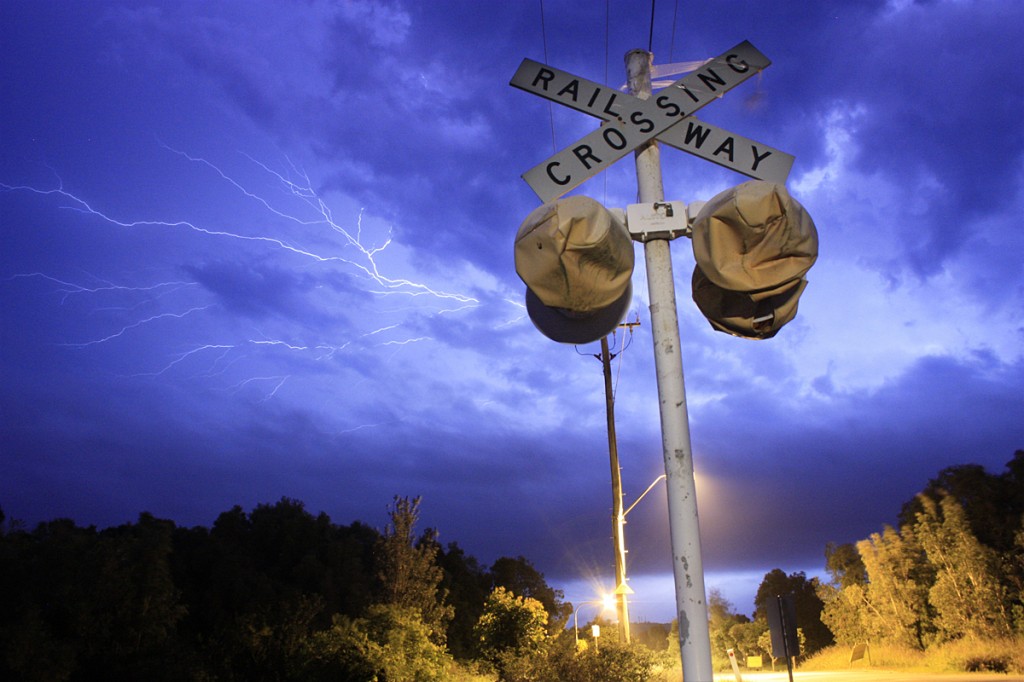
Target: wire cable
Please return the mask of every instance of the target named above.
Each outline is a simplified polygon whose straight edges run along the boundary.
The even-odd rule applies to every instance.
[[[677,22],[679,6],[679,0],[676,0],[675,3],[670,41],[669,63],[674,62],[674,41],[676,33]]]
[[[549,64],[548,50],[547,46],[544,5],[544,1],[540,0],[541,26],[544,57],[545,64]],[[554,154],[558,151],[555,134],[555,128],[553,114],[553,103],[548,102],[549,112],[549,118],[551,130],[552,147]]]
[[[652,0],[651,18],[649,35],[648,52],[652,52],[654,27],[655,21],[655,8],[656,0]]]
[[[604,83],[609,83],[609,65],[610,53],[609,44],[610,22],[610,0],[606,0],[605,40],[604,79]],[[607,205],[608,197],[608,171],[602,172],[603,180],[603,203]]]

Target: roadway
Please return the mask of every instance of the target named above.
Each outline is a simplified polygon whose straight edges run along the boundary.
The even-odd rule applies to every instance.
[[[803,672],[797,669],[793,673],[793,682],[1024,682],[1024,675],[992,673],[919,673],[873,670],[865,668],[851,670],[824,672],[815,671]],[[741,672],[742,682],[789,682],[788,671],[780,672]],[[732,672],[715,674],[713,682],[737,682],[736,676]]]

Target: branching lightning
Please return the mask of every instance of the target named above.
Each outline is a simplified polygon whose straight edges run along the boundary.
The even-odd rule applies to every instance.
[[[355,216],[353,228],[344,227],[334,216],[331,207],[315,189],[307,174],[293,166],[287,176],[246,155],[291,201],[297,201],[304,216],[280,208],[208,160],[163,145],[170,152],[207,169],[270,217],[291,223],[303,230],[296,238],[270,232],[250,234],[238,230],[209,227],[190,220],[134,219],[120,217],[96,206],[94,201],[66,189],[59,176],[54,188],[0,183],[1,192],[29,194],[56,201],[59,208],[89,216],[108,226],[128,230],[153,229],[182,231],[225,243],[216,247],[218,255],[226,253],[223,245],[233,241],[262,246],[266,253],[278,252],[317,264],[334,264],[343,268],[342,273],[369,283],[360,287],[365,298],[360,306],[373,308],[373,299],[398,296],[437,302],[426,315],[452,314],[479,306],[481,301],[470,295],[436,288],[427,283],[384,271],[378,258],[394,244],[391,229],[375,243],[366,241],[363,209]],[[168,325],[188,325],[185,337],[212,333],[227,338],[207,339],[170,353],[170,360],[155,369],[122,375],[129,377],[162,377],[172,374],[194,378],[209,378],[239,371],[238,363],[255,357],[266,359],[266,352],[305,354],[315,361],[331,361],[357,343],[383,346],[400,346],[433,340],[428,334],[411,334],[406,338],[393,338],[406,324],[396,321],[360,331],[337,343],[265,335],[245,336],[229,325],[212,327],[209,323],[225,313],[212,291],[200,282],[178,278],[140,283],[118,283],[93,277],[93,283],[77,282],[66,276],[39,271],[11,274],[2,281],[10,282],[33,279],[54,285],[62,306],[73,298],[90,297],[93,312],[126,313],[145,307],[154,308],[142,316],[112,325],[108,332],[89,340],[63,341],[54,345],[83,350],[115,342],[147,343],[136,338],[140,331],[151,326],[158,337]],[[229,389],[232,394],[263,385],[261,402],[273,398],[290,382],[291,373],[260,373],[232,382]],[[304,245],[300,241],[323,240],[325,232],[340,237],[340,248],[349,253],[327,252]],[[121,297],[117,305],[99,305],[99,297]],[[195,368],[204,356],[209,362],[188,376],[185,367]],[[192,299],[182,304],[181,293]]]
[[[323,255],[301,249],[274,238],[264,237],[247,237],[231,233],[205,231],[210,234],[248,239],[268,240],[285,249],[321,262],[340,262],[354,267],[384,289],[369,292],[380,295],[431,296],[440,299],[450,299],[460,303],[480,304],[477,299],[466,295],[436,290],[425,284],[412,281],[408,279],[387,277],[380,272],[375,257],[386,249],[392,242],[390,234],[382,245],[374,247],[365,246],[362,241],[362,229],[363,211],[357,217],[355,235],[334,220],[330,207],[312,187],[312,183],[305,172],[292,168],[302,179],[304,183],[297,183],[272,170],[262,163],[246,156],[254,163],[277,180],[290,194],[312,208],[319,218],[312,221],[304,220],[276,209],[269,202],[253,193],[225,174],[220,168],[203,158],[195,157],[167,147],[171,151],[191,161],[208,167],[248,197],[258,202],[274,215],[304,226],[323,225],[342,236],[346,245],[356,249],[362,260],[354,260],[337,256]],[[191,228],[204,231],[189,223],[183,223]]]
[[[180,281],[162,282],[148,286],[140,287],[134,287],[114,284],[110,282],[104,282],[104,286],[98,286],[90,287],[80,284],[63,281],[40,272],[15,274],[5,279],[10,282],[17,279],[37,277],[61,285],[64,289],[58,289],[58,292],[65,293],[60,303],[64,304],[73,294],[95,294],[107,292],[158,292],[157,297],[176,291],[179,287],[195,286],[196,282]]]
[[[123,327],[119,330],[105,337],[91,341],[76,343],[67,343],[59,344],[66,346],[80,348],[103,343],[119,337],[129,330],[134,329],[155,321],[168,318],[181,319],[191,314],[200,311],[205,310],[210,306],[201,306],[192,308],[181,313],[163,313],[145,318]]]

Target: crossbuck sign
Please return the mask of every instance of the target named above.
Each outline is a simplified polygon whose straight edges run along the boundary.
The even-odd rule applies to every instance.
[[[544,203],[558,198],[654,137],[667,144],[754,178],[784,184],[794,161],[793,156],[699,120],[691,114],[770,65],[771,61],[748,42],[744,41],[646,100],[638,98],[525,58],[511,80],[511,85],[602,119],[604,123],[597,129],[525,173],[523,177]]]

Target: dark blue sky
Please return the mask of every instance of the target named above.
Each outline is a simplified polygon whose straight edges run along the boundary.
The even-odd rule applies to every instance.
[[[292,497],[344,524],[357,519],[382,528],[393,495],[423,496],[423,521],[484,562],[524,554],[575,602],[593,598],[591,579],[612,587],[611,511],[603,387],[597,344],[574,349],[543,338],[528,320],[511,250],[518,224],[539,202],[519,174],[593,130],[594,120],[507,85],[526,56],[614,88],[624,83],[623,54],[649,45],[652,13],[636,3],[553,0],[540,1],[334,2],[52,2],[4,0],[0,10],[0,507],[28,524],[61,516],[102,527],[132,521],[144,510],[184,525],[210,525],[222,510]],[[728,2],[657,2],[652,45],[656,64],[706,59],[748,39],[774,64],[699,112],[702,119],[797,156],[787,186],[817,222],[821,250],[795,320],[770,341],[745,341],[714,332],[689,299],[693,254],[686,239],[672,244],[707,581],[748,614],[760,578],[769,570],[821,572],[825,542],[854,542],[894,521],[901,505],[943,467],[972,461],[998,473],[1024,441],[1024,193],[1024,76],[1015,51],[1024,41],[1024,3],[1004,1]],[[642,323],[615,361],[617,428],[627,504],[663,471],[644,262],[638,245],[632,313]],[[626,530],[635,619],[668,620],[674,611],[664,488],[659,486],[630,515]],[[707,200],[746,178],[676,150],[662,149],[667,200]],[[635,202],[635,173],[630,156],[576,190],[613,208]]]

